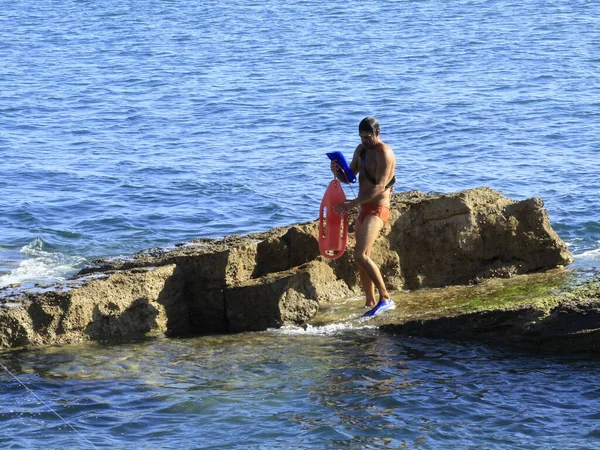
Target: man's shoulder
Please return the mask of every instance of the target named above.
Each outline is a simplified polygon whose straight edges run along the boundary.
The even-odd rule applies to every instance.
[[[385,154],[386,153],[393,153],[391,146],[390,146],[384,142],[381,142],[374,146],[374,151],[375,150],[379,153]]]
[[[382,143],[380,147],[377,149],[378,161],[382,164],[388,165],[395,164],[395,156],[392,149],[388,144]]]

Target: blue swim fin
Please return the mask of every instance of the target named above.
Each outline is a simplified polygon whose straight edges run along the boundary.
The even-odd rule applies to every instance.
[[[395,304],[391,298],[387,300],[380,300],[377,305],[367,312],[361,316],[363,317],[370,317],[378,315],[388,310],[395,308]]]

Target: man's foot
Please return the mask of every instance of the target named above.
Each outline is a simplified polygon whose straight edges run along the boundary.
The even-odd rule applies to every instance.
[[[392,299],[391,298],[387,300],[380,300],[378,304],[370,310],[362,315],[362,317],[369,317],[378,315],[382,313],[387,310],[394,309],[395,305]]]

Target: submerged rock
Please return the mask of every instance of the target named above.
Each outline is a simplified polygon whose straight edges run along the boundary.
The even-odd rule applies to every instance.
[[[98,260],[63,285],[30,292],[0,291],[0,297],[10,298],[13,306],[0,309],[0,348],[141,336],[149,334],[180,335],[264,330],[290,323],[305,323],[315,315],[321,304],[345,299],[361,292],[352,254],[353,240],[349,238],[349,250],[337,260],[326,260],[319,255],[317,221],[244,236],[233,236],[222,239],[199,239],[167,249],[152,249],[124,258]],[[487,188],[479,188],[446,195],[431,195],[416,191],[394,194],[390,219],[377,242],[372,254],[391,290],[430,288],[478,282],[483,279],[536,272],[570,264],[573,256],[552,229],[541,200],[533,199],[518,202],[502,197],[501,193]]]

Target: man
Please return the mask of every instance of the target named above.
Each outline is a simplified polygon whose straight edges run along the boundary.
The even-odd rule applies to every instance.
[[[350,167],[353,172],[359,174],[359,193],[357,198],[353,200],[348,200],[338,205],[334,209],[337,213],[346,214],[354,207],[359,206],[359,214],[356,221],[355,230],[356,245],[354,252],[354,256],[359,272],[361,283],[366,295],[366,307],[371,309],[362,316],[373,316],[395,306],[387,290],[379,268],[370,258],[372,247],[381,230],[389,218],[389,214],[391,195],[395,181],[394,175],[396,162],[392,149],[380,139],[380,130],[379,123],[374,118],[368,117],[359,122],[359,134],[361,141],[354,152]],[[331,169],[337,179],[343,182],[347,182],[337,164],[332,162]],[[375,295],[375,287],[379,295],[379,302]]]

